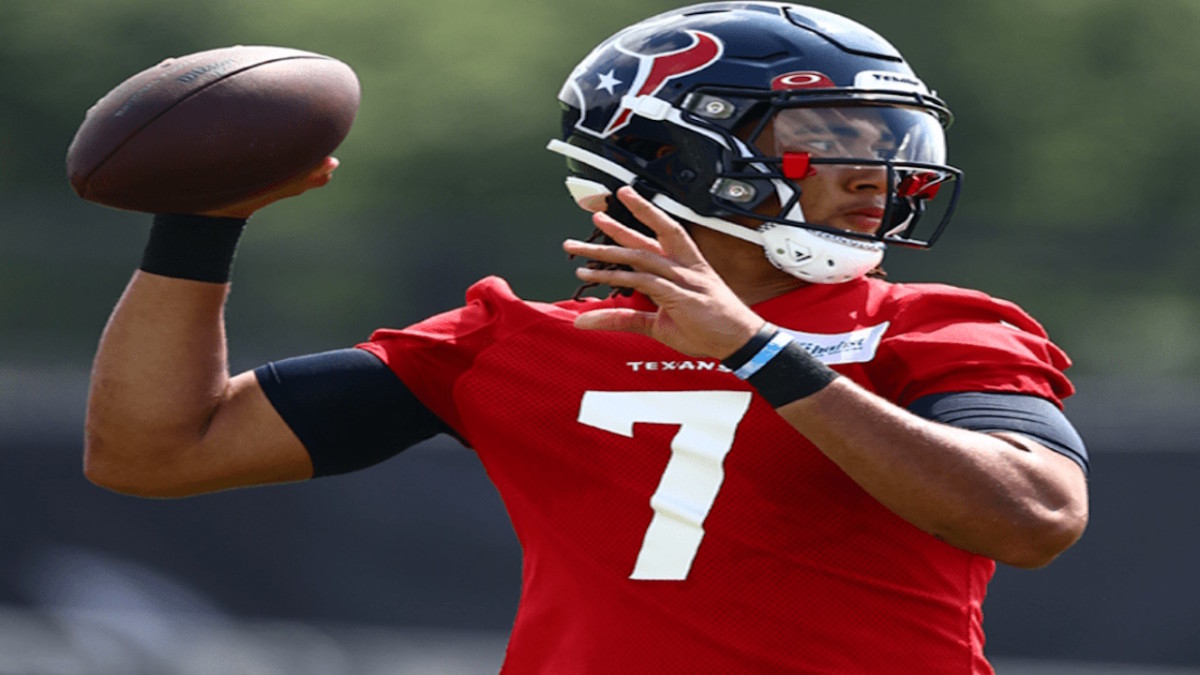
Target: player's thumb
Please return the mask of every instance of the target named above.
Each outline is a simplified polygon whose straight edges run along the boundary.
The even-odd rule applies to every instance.
[[[326,185],[332,178],[333,173],[338,167],[340,163],[337,158],[330,156],[323,159],[321,163],[307,175],[307,182],[310,187],[320,187]]]

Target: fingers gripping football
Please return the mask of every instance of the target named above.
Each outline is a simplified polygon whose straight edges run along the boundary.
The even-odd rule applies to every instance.
[[[625,309],[598,310],[582,314],[574,324],[582,329],[627,331],[650,336],[688,355],[724,358],[738,349],[762,326],[763,321],[739,299],[707,262],[684,228],[677,222],[630,188],[621,188],[616,195],[630,212],[655,233],[657,240],[626,227],[605,213],[595,213],[594,224],[617,244],[609,245],[570,240],[564,243],[564,250],[571,254],[603,262],[627,266],[633,270],[602,270],[583,267],[577,270],[577,276],[585,281],[633,289],[646,295],[657,305],[657,312],[647,312]]]
[[[274,202],[301,194],[309,190],[325,186],[332,178],[333,173],[339,165],[339,161],[333,157],[326,157],[317,166],[302,172],[235,203],[200,213],[204,215],[222,217],[249,218],[253,213]]]

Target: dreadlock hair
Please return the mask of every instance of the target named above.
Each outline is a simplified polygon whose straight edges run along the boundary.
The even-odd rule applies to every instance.
[[[631,270],[629,266],[588,259],[584,266],[589,269],[606,270]],[[607,245],[612,245],[617,243],[596,227],[587,239],[586,243],[599,243]],[[601,287],[599,282],[586,282],[577,287],[571,299],[578,301],[583,299],[585,293],[591,289]],[[611,290],[608,296],[617,295],[628,295],[632,294],[632,289],[618,287]],[[568,259],[574,259],[575,255],[571,255]]]
[[[606,204],[604,212],[625,226],[652,237],[654,233],[642,223],[616,198],[615,194],[609,194],[606,199]],[[606,270],[620,270],[631,271],[630,266],[594,260],[588,260],[584,266],[589,269]],[[606,245],[617,245],[614,240],[598,228],[595,228],[587,239],[587,243],[598,243]],[[573,300],[580,300],[588,290],[602,286],[596,282],[587,282],[578,287],[573,296]],[[632,294],[632,289],[621,287],[613,287],[607,296],[618,295],[628,296]],[[568,258],[573,259],[574,255]]]

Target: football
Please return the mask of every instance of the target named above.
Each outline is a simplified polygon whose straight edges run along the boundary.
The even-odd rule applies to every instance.
[[[359,108],[361,92],[357,76],[348,65],[332,57],[290,48],[266,46],[232,46],[169,59],[132,76],[108,92],[88,110],[67,151],[66,165],[70,184],[81,198],[110,207],[152,213],[198,213],[234,203],[317,165],[339,145],[347,135]]]

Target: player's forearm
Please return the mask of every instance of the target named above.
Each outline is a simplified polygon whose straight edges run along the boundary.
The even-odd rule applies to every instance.
[[[139,271],[135,274],[105,328],[94,363],[88,402],[85,440],[85,469],[90,479],[120,490],[119,483],[138,481],[138,474],[167,463],[166,455],[197,444],[225,394],[228,376],[222,315],[227,285],[170,278]]]
[[[956,546],[1019,567],[1036,567],[1046,564],[1077,539],[1086,521],[1086,495],[1081,474],[1063,458],[1021,447],[997,437],[934,423],[916,416],[873,395],[842,377],[817,394],[780,408],[780,413],[878,501],[914,525]]]

